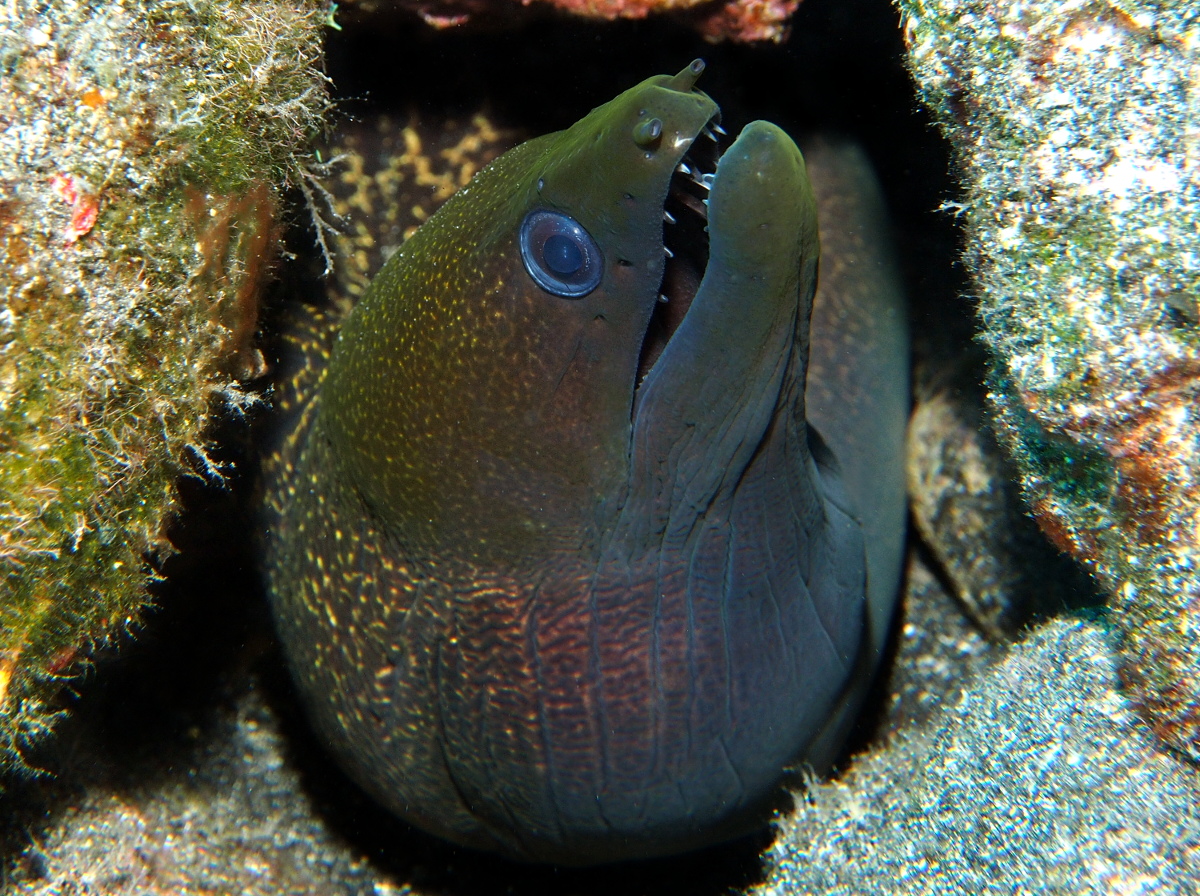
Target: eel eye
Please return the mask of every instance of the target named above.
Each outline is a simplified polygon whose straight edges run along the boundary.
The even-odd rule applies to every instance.
[[[569,216],[548,210],[534,210],[527,215],[521,227],[519,239],[522,259],[528,273],[541,288],[554,295],[569,298],[580,298],[591,292],[600,282],[603,271],[603,263],[599,247],[583,227]]]

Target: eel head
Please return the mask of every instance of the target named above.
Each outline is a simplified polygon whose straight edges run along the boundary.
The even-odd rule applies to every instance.
[[[716,426],[730,400],[769,393],[751,382],[769,342],[789,342],[797,308],[720,307],[719,293],[754,282],[759,293],[779,293],[778,279],[800,281],[801,267],[816,268],[816,224],[801,158],[790,140],[773,126],[755,122],[717,165],[718,106],[694,86],[704,64],[698,60],[677,75],[652,77],[596,109],[569,129],[531,140],[501,157],[455,196],[390,259],[341,329],[321,396],[327,430],[345,474],[374,510],[414,550],[510,564],[560,551],[596,551],[624,505],[645,498],[667,514],[662,481],[650,482],[649,455],[694,426],[693,411]],[[764,363],[774,367],[791,359],[786,347]],[[770,409],[752,404],[737,414],[763,417]],[[728,467],[723,458],[709,457],[708,469]]]

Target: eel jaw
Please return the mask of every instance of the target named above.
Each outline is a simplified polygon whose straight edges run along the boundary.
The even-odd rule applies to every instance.
[[[657,301],[646,331],[638,364],[637,383],[641,383],[684,318],[704,274],[708,258],[708,198],[722,154],[722,138],[726,137],[718,112],[698,132],[672,174],[663,210],[663,247],[665,263]]]
[[[707,261],[696,269],[698,286],[638,387],[633,410],[635,429],[653,425],[651,408],[674,405],[671,413],[680,421],[694,412],[708,419],[721,410],[715,405],[690,409],[703,389],[749,388],[757,393],[768,380],[776,384],[778,372],[789,366],[802,385],[807,356],[808,322],[815,285],[819,246],[815,200],[801,153],[789,136],[775,125],[760,121],[749,123],[720,157],[715,173],[700,172],[697,179],[710,188],[707,203],[700,201],[699,209],[707,209]],[[736,407],[724,409],[740,418],[746,416]]]

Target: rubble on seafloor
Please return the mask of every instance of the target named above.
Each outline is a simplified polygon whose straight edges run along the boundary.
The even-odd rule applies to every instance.
[[[1200,417],[1200,106],[1200,7],[1188,0],[1144,0],[992,3],[985,0],[900,0],[913,77],[957,151],[964,194],[957,208],[964,220],[984,342],[991,356],[990,398],[1002,441],[1016,461],[1025,495],[1039,524],[1054,542],[1093,572],[1110,595],[1110,622],[1120,634],[1121,677],[1156,733],[1169,745],[1200,760]]]
[[[1093,600],[1094,591],[1077,565],[1050,545],[1026,511],[1014,466],[997,441],[984,411],[984,365],[979,350],[956,353],[939,331],[916,333],[918,362],[914,374],[914,408],[909,423],[907,463],[912,520],[923,544],[945,575],[946,583],[980,630],[997,643],[1018,637],[1032,622],[1079,608]]]
[[[255,341],[258,293],[270,270],[282,187],[306,179],[304,155],[328,108],[320,41],[325,12],[317,2],[91,2],[6,3],[0,14],[0,428],[0,773],[22,768],[22,752],[51,727],[58,713],[58,694],[92,649],[138,624],[150,575],[146,555],[170,553],[162,525],[174,502],[175,479],[185,471],[220,478],[208,458],[204,427],[214,404],[237,410],[258,399],[237,384],[262,372]]]

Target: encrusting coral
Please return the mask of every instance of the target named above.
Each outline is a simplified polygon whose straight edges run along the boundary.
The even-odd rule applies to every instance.
[[[655,16],[668,16],[694,30],[710,42],[782,42],[788,34],[790,20],[802,0],[645,0],[485,0],[343,0],[349,19],[358,15],[375,16],[390,8],[418,16],[428,25],[437,29],[454,28],[476,22],[515,24],[526,21],[540,9],[550,7],[559,12],[584,19],[607,21],[622,19],[642,19]]]
[[[52,725],[62,685],[94,646],[135,625],[147,601],[148,557],[171,551],[162,526],[175,501],[174,481],[185,470],[220,478],[205,449],[205,426],[215,405],[241,410],[252,399],[237,383],[261,372],[254,343],[258,291],[272,261],[282,189],[306,184],[312,169],[304,155],[328,108],[320,40],[329,11],[324,3],[223,0],[165,0],[150,5],[126,0],[17,0],[0,13],[0,433],[0,770],[22,768],[22,750]]]
[[[1085,564],[1111,594],[1111,622],[1120,637],[1122,679],[1160,738],[1193,758],[1200,758],[1200,431],[1195,409],[1200,390],[1200,109],[1200,7],[1189,0],[1028,0],[1000,5],[986,0],[900,0],[914,79],[958,151],[965,194],[959,210],[965,220],[985,343],[993,356],[990,397],[1002,439],[1016,460],[1033,514],[1053,541]]]

